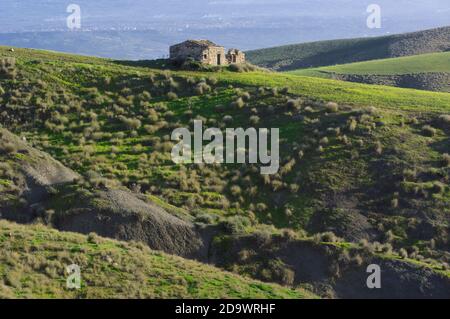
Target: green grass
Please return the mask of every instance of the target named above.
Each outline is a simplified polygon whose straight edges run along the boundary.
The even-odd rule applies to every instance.
[[[312,98],[328,101],[334,101],[343,104],[374,106],[385,108],[398,109],[414,111],[423,111],[450,112],[450,93],[428,92],[410,89],[394,88],[395,87],[362,84],[287,74],[273,73],[268,74],[264,73],[247,73],[243,74],[225,73],[219,73],[215,77],[228,84],[277,87],[279,88],[288,87],[293,93]]]
[[[317,298],[313,294],[301,289],[291,289],[244,278],[206,265],[153,251],[138,244],[131,244],[95,237],[91,240],[86,236],[70,233],[62,233],[39,225],[29,226],[22,226],[0,220],[0,298],[210,298],[241,298],[245,299],[288,298],[302,299]],[[70,290],[66,288],[66,277],[65,268],[74,263],[81,267],[81,290]]]
[[[364,62],[359,62],[347,64],[317,68],[292,71],[290,73],[292,74],[310,76],[330,77],[332,73],[342,74],[373,75],[396,75],[420,73],[441,72],[450,72],[450,52],[444,52],[442,53],[436,53],[405,57],[375,60]]]
[[[353,83],[288,74],[256,72],[246,73],[221,72],[217,73],[185,72],[171,72],[175,75],[205,77],[214,77],[228,84],[253,86],[286,87],[290,88],[293,93],[312,98],[347,104],[385,107],[415,111],[427,111],[450,112],[450,93],[426,92],[415,90]],[[0,48],[0,56],[18,56],[18,64],[31,72],[42,65],[36,66],[30,62],[39,61],[45,65],[51,62],[52,68],[78,68],[84,72],[78,73],[53,73],[43,72],[52,80],[76,88],[80,86],[80,82],[86,81],[93,72],[104,76],[125,75],[144,75],[150,71],[157,72],[162,71],[143,67],[136,67],[134,63],[124,61],[119,63],[106,59],[95,58],[37,50],[23,49],[18,49],[12,55],[5,46]]]

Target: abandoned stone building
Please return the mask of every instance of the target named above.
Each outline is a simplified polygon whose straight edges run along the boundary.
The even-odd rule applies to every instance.
[[[190,58],[196,61],[209,65],[218,66],[218,65],[239,64],[245,63],[245,54],[241,51],[237,49],[231,49],[225,54],[225,48],[214,43],[208,40],[190,40],[174,45],[170,47],[170,59],[178,61],[184,61]]]

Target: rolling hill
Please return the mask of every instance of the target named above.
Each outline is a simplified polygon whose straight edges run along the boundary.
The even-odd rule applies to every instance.
[[[450,52],[444,52],[440,53],[434,53],[412,56],[369,61],[317,68],[305,69],[289,72],[296,75],[313,76],[345,80],[371,84],[389,85],[403,87],[435,91],[450,92]]]
[[[226,69],[215,72],[183,71],[158,68],[149,62],[118,61],[41,51],[0,47],[0,58],[9,58],[0,71],[0,121],[4,128],[0,137],[0,213],[2,218],[21,223],[40,223],[58,230],[97,234],[114,239],[140,242],[150,248],[212,264],[223,269],[270,283],[278,283],[293,288],[306,284],[319,296],[340,298],[362,296],[371,298],[394,297],[448,297],[449,271],[450,143],[450,94],[412,90],[269,72],[232,72]],[[261,176],[258,164],[236,165],[175,164],[171,159],[171,133],[175,128],[192,127],[195,118],[209,127],[280,128],[280,171],[272,176]],[[383,264],[389,280],[385,290],[367,292],[365,267],[372,262]],[[227,281],[220,280],[209,296],[219,296]],[[177,286],[169,283],[167,296],[177,296]],[[180,280],[181,290],[192,287],[187,279]],[[42,245],[43,254],[53,253],[49,247]],[[20,226],[18,232],[26,233],[30,226]],[[121,296],[115,289],[103,293]],[[197,272],[188,278],[203,278]],[[63,234],[63,242],[72,240]],[[18,263],[13,255],[11,264]]]
[[[450,27],[443,27],[424,31],[380,37],[336,40],[307,43],[284,46],[251,51],[246,53],[249,61],[254,64],[264,67],[279,71],[289,71],[300,69],[373,60],[423,54],[437,52],[442,52],[450,50]]]

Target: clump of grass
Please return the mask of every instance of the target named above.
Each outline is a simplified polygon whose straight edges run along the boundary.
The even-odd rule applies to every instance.
[[[429,125],[426,125],[422,127],[422,132],[425,136],[434,137],[436,135],[437,131],[437,130]]]
[[[391,206],[393,209],[397,209],[399,206],[399,199],[397,198],[393,198],[391,201]]]
[[[265,70],[249,63],[245,63],[243,64],[230,64],[228,67],[229,70],[233,72],[236,72],[241,73],[248,72],[263,71]]]
[[[439,121],[445,126],[450,127],[450,115],[447,114],[439,116]]]
[[[356,130],[358,122],[357,123],[356,119],[352,118],[348,121],[347,126],[348,124],[348,129],[350,132],[354,132]]]
[[[406,249],[402,248],[399,251],[399,256],[403,259],[407,259],[408,257],[408,253]]]
[[[232,234],[241,234],[245,232],[245,229],[251,225],[250,219],[244,216],[234,216],[229,218],[225,221],[222,224],[226,231]]]
[[[167,98],[170,100],[174,100],[178,99],[178,95],[174,92],[170,91],[172,92],[168,92],[167,94]]]
[[[301,100],[299,99],[289,99],[286,104],[287,108],[296,110],[300,109],[301,105]]]
[[[256,115],[254,115],[250,117],[249,120],[252,125],[257,125],[260,121],[260,117]]]
[[[118,117],[120,121],[124,124],[127,129],[132,130],[138,129],[140,128],[142,124],[140,120],[138,119],[126,118],[126,117],[121,115],[121,116]]]
[[[325,107],[326,107],[326,111],[329,113],[335,113],[339,111],[339,105],[337,103],[333,102],[328,102]]]
[[[442,155],[442,159],[444,167],[450,167],[450,155],[447,153],[446,153]]]
[[[242,97],[240,97],[235,100],[235,101],[231,103],[231,107],[240,109],[244,107],[245,105],[245,103]]]
[[[378,155],[382,155],[383,151],[383,144],[382,146],[381,142],[377,141],[375,145],[375,153]]]
[[[195,88],[195,93],[198,95],[203,95],[211,91],[211,87],[205,82],[201,82],[197,84]]]
[[[332,232],[326,232],[322,233],[315,234],[313,238],[314,242],[319,243],[324,242],[331,243],[338,242],[342,242],[342,239],[337,236]]]
[[[4,153],[9,154],[16,153],[17,151],[17,146],[12,143],[5,141],[0,141],[0,153]]]

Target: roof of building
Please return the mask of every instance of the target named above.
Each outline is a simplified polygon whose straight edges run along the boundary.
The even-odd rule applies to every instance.
[[[207,40],[188,40],[181,43],[175,45],[189,44],[196,45],[204,47],[222,47],[216,44],[211,41]]]

